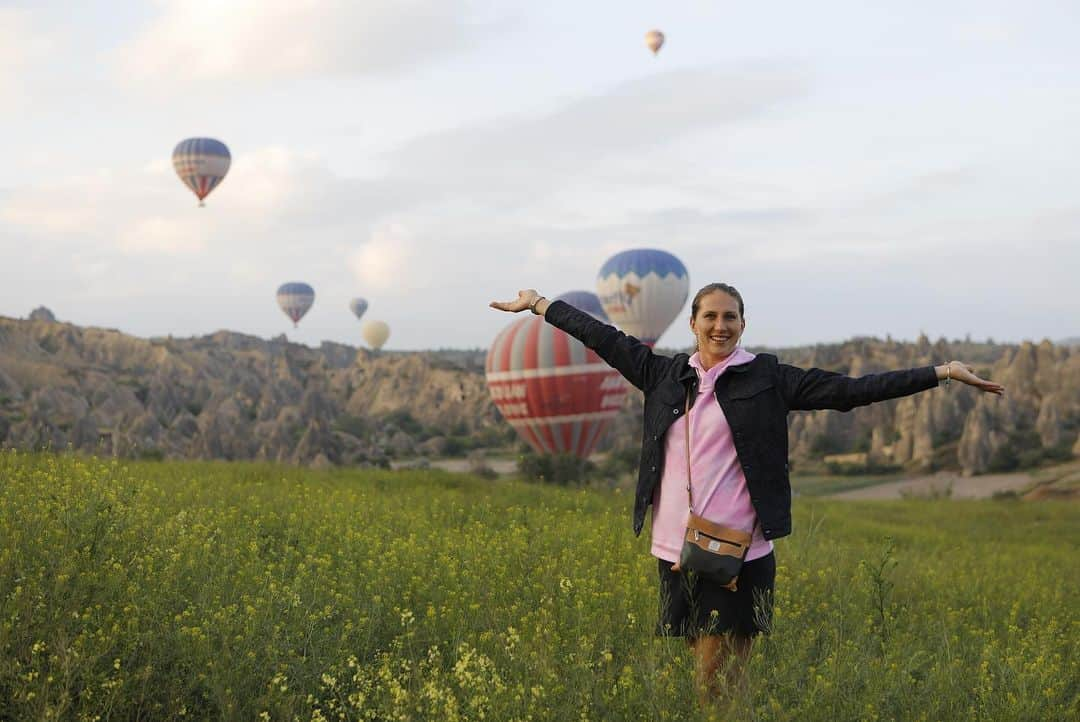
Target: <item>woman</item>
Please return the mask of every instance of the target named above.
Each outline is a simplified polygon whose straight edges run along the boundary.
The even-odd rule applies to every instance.
[[[653,353],[650,347],[562,301],[550,302],[532,289],[519,291],[516,301],[490,303],[493,308],[516,313],[527,309],[586,344],[644,393],[644,429],[634,513],[634,534],[640,534],[648,505],[653,505],[652,554],[658,558],[661,604],[657,634],[686,637],[695,654],[697,681],[704,700],[745,688],[745,670],[754,636],[769,629],[775,569],[772,541],[791,532],[786,413],[792,410],[836,409],[841,411],[934,388],[941,381],[957,380],[993,394],[1003,394],[1002,385],[979,378],[961,361],[853,378],[818,369],[805,370],[781,363],[771,354],[751,354],[738,345],[746,326],[743,300],[736,288],[716,282],[701,289],[693,298],[690,326],[696,340],[697,352],[669,357]],[[728,590],[706,577],[678,569],[678,561],[691,501],[695,512],[713,522],[753,533],[735,592]],[[691,492],[687,488],[688,454]]]

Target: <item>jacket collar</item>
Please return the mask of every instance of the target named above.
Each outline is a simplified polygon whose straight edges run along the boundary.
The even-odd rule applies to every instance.
[[[697,372],[689,363],[690,356],[686,353],[681,360],[681,368],[677,380],[684,385],[688,385],[692,383],[696,383],[698,379]],[[750,359],[737,365],[732,365],[727,368],[725,372],[746,373],[756,357],[756,355]]]

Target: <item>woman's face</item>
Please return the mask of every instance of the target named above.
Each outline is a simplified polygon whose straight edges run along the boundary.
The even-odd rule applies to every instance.
[[[705,361],[725,358],[735,351],[745,327],[745,321],[739,312],[738,300],[723,291],[714,291],[701,298],[697,313],[690,323],[690,327],[696,338],[698,351]]]

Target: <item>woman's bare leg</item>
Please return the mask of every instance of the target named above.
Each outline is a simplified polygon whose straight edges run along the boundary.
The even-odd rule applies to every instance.
[[[747,680],[746,673],[753,641],[752,637],[729,633],[718,635],[706,635],[688,640],[695,656],[695,676],[700,698],[703,704],[713,704],[726,701],[738,701],[747,697]]]

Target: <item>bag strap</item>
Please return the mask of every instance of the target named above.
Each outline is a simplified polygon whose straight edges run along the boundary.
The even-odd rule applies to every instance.
[[[691,478],[690,438],[691,429],[689,416],[690,408],[690,392],[688,391],[686,400],[685,413],[686,428],[685,437],[686,467],[687,465],[687,482],[688,502],[690,513],[693,513]]]
[[[691,434],[690,417],[690,394],[688,391],[686,400],[685,411],[686,430],[685,437],[685,445],[687,472],[687,481],[688,503],[690,513],[693,514],[691,475],[690,432]],[[750,532],[752,545],[753,535],[757,528],[760,522],[755,509],[755,522]]]
[[[690,424],[690,394],[688,391],[685,410],[686,432],[686,444],[687,484],[689,512],[693,514],[691,479],[691,465],[690,442],[691,427]],[[711,500],[711,495],[705,500],[706,505],[710,498]]]

